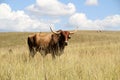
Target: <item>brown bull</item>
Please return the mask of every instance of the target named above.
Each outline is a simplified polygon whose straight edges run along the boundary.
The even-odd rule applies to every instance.
[[[50,28],[52,33],[45,34],[41,33],[38,33],[31,35],[28,36],[28,44],[30,52],[30,56],[34,57],[34,56],[38,50],[41,54],[41,55],[46,56],[49,52],[52,56],[52,58],[55,58],[55,55],[61,55],[63,52],[66,45],[67,47],[68,41],[71,37],[70,38],[70,34],[72,34],[75,32],[64,31],[60,30],[55,32]]]

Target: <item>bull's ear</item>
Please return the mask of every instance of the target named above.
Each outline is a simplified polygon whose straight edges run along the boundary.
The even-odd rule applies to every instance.
[[[71,37],[68,37],[68,39],[71,39]]]
[[[71,36],[69,34],[68,39],[71,39]]]

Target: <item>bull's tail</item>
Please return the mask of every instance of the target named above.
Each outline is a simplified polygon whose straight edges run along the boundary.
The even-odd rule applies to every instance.
[[[28,36],[27,43],[29,48],[30,54],[29,55],[33,57],[34,57],[35,53],[34,45],[34,41],[33,38],[29,37]]]
[[[27,42],[29,49],[30,51],[32,48],[32,42],[30,38],[31,37],[28,37]]]

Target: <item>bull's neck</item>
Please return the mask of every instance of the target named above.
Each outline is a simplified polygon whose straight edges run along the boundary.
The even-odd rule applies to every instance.
[[[65,40],[64,36],[61,36],[59,39],[59,45],[65,46],[64,45]]]

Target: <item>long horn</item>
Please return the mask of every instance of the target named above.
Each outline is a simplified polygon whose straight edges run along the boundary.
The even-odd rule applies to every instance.
[[[51,32],[55,34],[59,34],[59,32],[53,31],[50,25],[50,28]]]
[[[75,30],[71,32],[69,33],[71,34],[75,34],[73,33],[77,32],[78,28],[77,26],[76,30]]]

